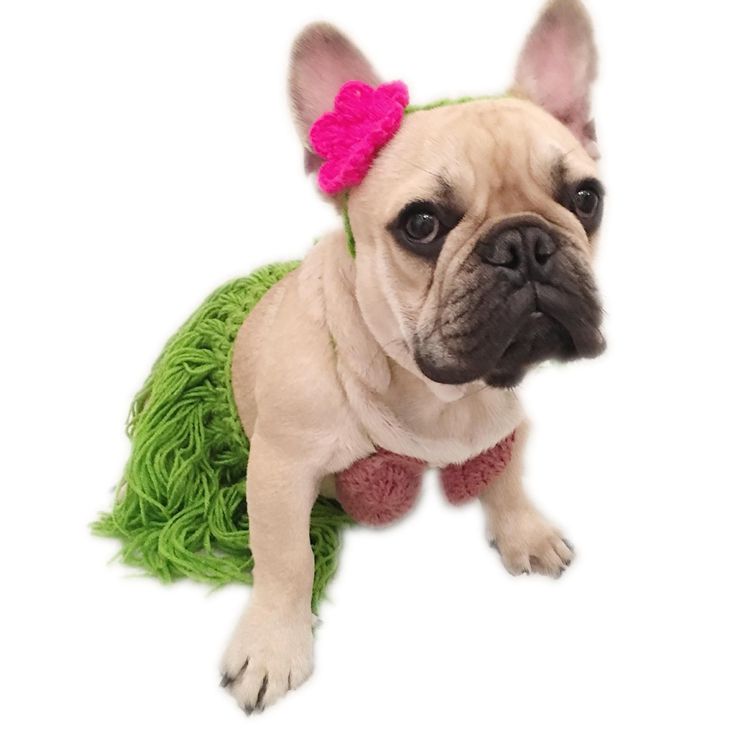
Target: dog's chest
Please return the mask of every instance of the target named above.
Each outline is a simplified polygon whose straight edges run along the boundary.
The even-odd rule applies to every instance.
[[[380,397],[373,396],[362,418],[362,423],[374,444],[392,452],[423,460],[433,466],[461,463],[485,451],[511,434],[523,420],[523,411],[514,393],[486,387],[469,389],[464,396],[446,401],[433,394],[425,385],[399,379],[392,382],[388,391]]]

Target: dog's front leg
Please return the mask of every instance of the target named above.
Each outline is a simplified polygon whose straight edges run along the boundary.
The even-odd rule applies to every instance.
[[[252,595],[249,604],[236,629],[222,662],[223,683],[247,713],[262,709],[307,679],[313,668],[313,649],[311,603],[314,563],[310,542],[310,513],[317,494],[317,472],[310,468],[308,459],[292,457],[256,434],[252,441],[248,468],[247,495],[251,548],[255,563]]]
[[[536,572],[558,577],[573,560],[573,548],[534,506],[525,493],[522,476],[523,464],[523,452],[529,427],[525,422],[516,431],[512,457],[505,469],[481,495],[481,502],[485,512],[490,538],[498,550],[505,566],[510,573],[515,575]]]

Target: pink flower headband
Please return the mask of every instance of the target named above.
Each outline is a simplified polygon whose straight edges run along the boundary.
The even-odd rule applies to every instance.
[[[408,101],[408,90],[403,82],[397,81],[373,87],[360,81],[349,81],[342,86],[335,99],[333,111],[325,113],[312,124],[309,135],[313,150],[325,160],[318,172],[318,185],[327,194],[334,195],[358,184],[363,180],[378,152],[398,132]]]

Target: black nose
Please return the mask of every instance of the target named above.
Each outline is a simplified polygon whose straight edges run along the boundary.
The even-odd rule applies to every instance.
[[[543,276],[548,267],[550,261],[557,249],[557,244],[549,232],[539,225],[515,224],[492,233],[478,243],[479,255],[483,261],[494,266],[508,269],[530,279]]]

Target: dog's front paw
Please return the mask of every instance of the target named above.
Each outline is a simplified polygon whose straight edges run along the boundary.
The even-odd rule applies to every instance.
[[[222,677],[221,684],[228,689],[248,715],[262,710],[273,703],[288,691],[297,687],[309,677],[313,668],[313,637],[311,627],[311,617],[294,616],[278,616],[265,610],[249,608],[244,614],[224,655],[221,667]]]
[[[527,574],[535,572],[558,578],[572,562],[574,553],[572,545],[532,507],[523,507],[512,512],[508,512],[491,526],[491,543],[500,553],[504,566],[513,575]]]

